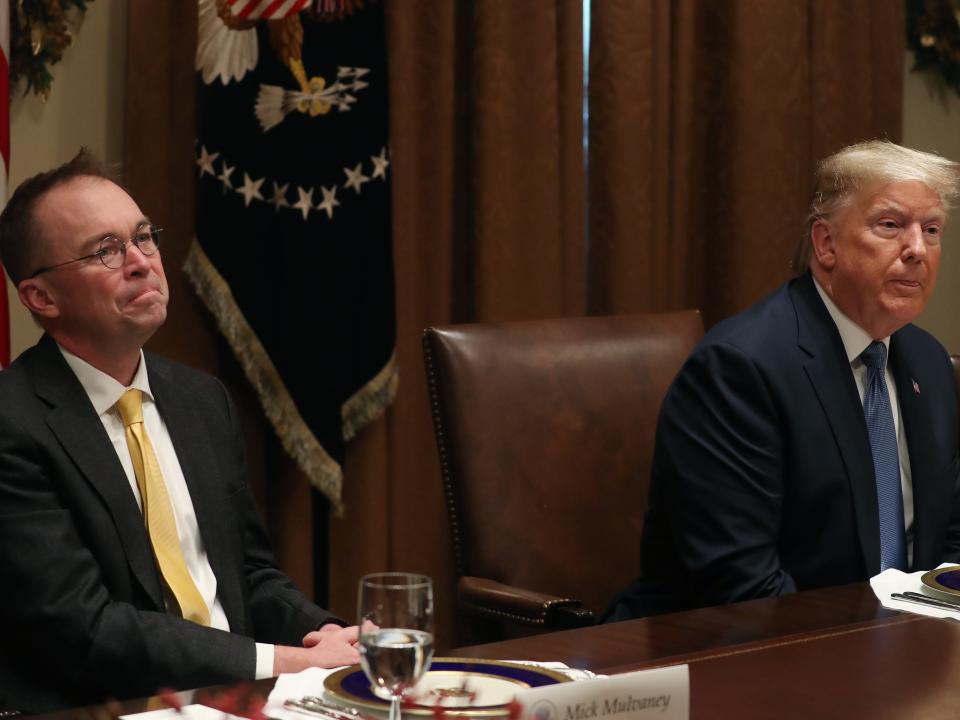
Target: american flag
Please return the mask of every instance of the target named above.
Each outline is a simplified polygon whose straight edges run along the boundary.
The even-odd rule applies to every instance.
[[[9,18],[9,3],[0,1],[0,159],[2,163],[0,170],[0,208],[5,203],[7,196],[7,180],[9,172],[10,150],[9,117],[9,67],[8,63],[10,31]],[[10,360],[10,339],[6,279],[0,265],[0,367],[6,366]]]
[[[278,20],[300,12],[312,4],[314,11],[318,14],[344,14],[353,4],[354,0],[225,0],[232,16],[239,19],[248,21],[263,20]]]
[[[309,4],[310,0],[227,0],[232,15],[238,18],[251,21],[261,19],[266,20],[282,18],[301,11]]]

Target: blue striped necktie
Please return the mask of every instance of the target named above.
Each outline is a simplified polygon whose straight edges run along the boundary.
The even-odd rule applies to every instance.
[[[879,515],[881,570],[893,567],[902,570],[907,570],[903,501],[901,488],[897,438],[889,395],[885,379],[886,346],[881,342],[874,340],[860,356],[868,370],[863,401],[863,408],[871,446],[875,475]]]

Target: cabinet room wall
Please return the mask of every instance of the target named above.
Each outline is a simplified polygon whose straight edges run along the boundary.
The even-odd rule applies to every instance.
[[[12,101],[10,110],[11,154],[9,185],[12,191],[23,179],[68,160],[84,145],[109,164],[119,166],[122,160],[124,127],[125,75],[127,30],[127,0],[100,0],[90,5],[73,45],[67,49],[63,60],[51,68],[54,79],[49,99],[45,102],[33,93],[23,96],[23,85]],[[20,303],[11,284],[7,282],[11,321],[11,356],[15,357],[39,338],[40,332]]]
[[[921,150],[933,151],[960,162],[960,97],[955,92],[946,90],[936,74],[909,72],[913,56],[908,53],[905,64],[905,79],[903,105],[903,143]],[[960,354],[960,323],[956,311],[960,304],[960,208],[956,208],[952,220],[945,233],[938,284],[933,296],[918,324],[934,334],[952,354]]]

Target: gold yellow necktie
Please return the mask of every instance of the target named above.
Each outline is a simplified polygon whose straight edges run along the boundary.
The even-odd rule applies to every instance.
[[[125,435],[141,497],[145,523],[162,576],[179,604],[181,613],[184,618],[202,625],[210,625],[209,611],[188,571],[177,533],[172,507],[157,459],[144,427],[142,412],[142,394],[140,390],[131,389],[126,391],[116,404],[125,427]]]

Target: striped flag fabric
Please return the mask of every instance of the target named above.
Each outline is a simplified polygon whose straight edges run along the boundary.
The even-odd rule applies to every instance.
[[[9,115],[9,44],[10,36],[9,11],[10,3],[0,1],[0,154],[3,166],[0,170],[0,208],[5,203],[7,196],[7,181],[9,172],[10,150]],[[8,366],[10,359],[10,336],[6,281],[2,266],[0,266],[0,367]]]
[[[244,20],[277,20],[298,13],[308,5],[311,0],[227,0],[232,16]]]

